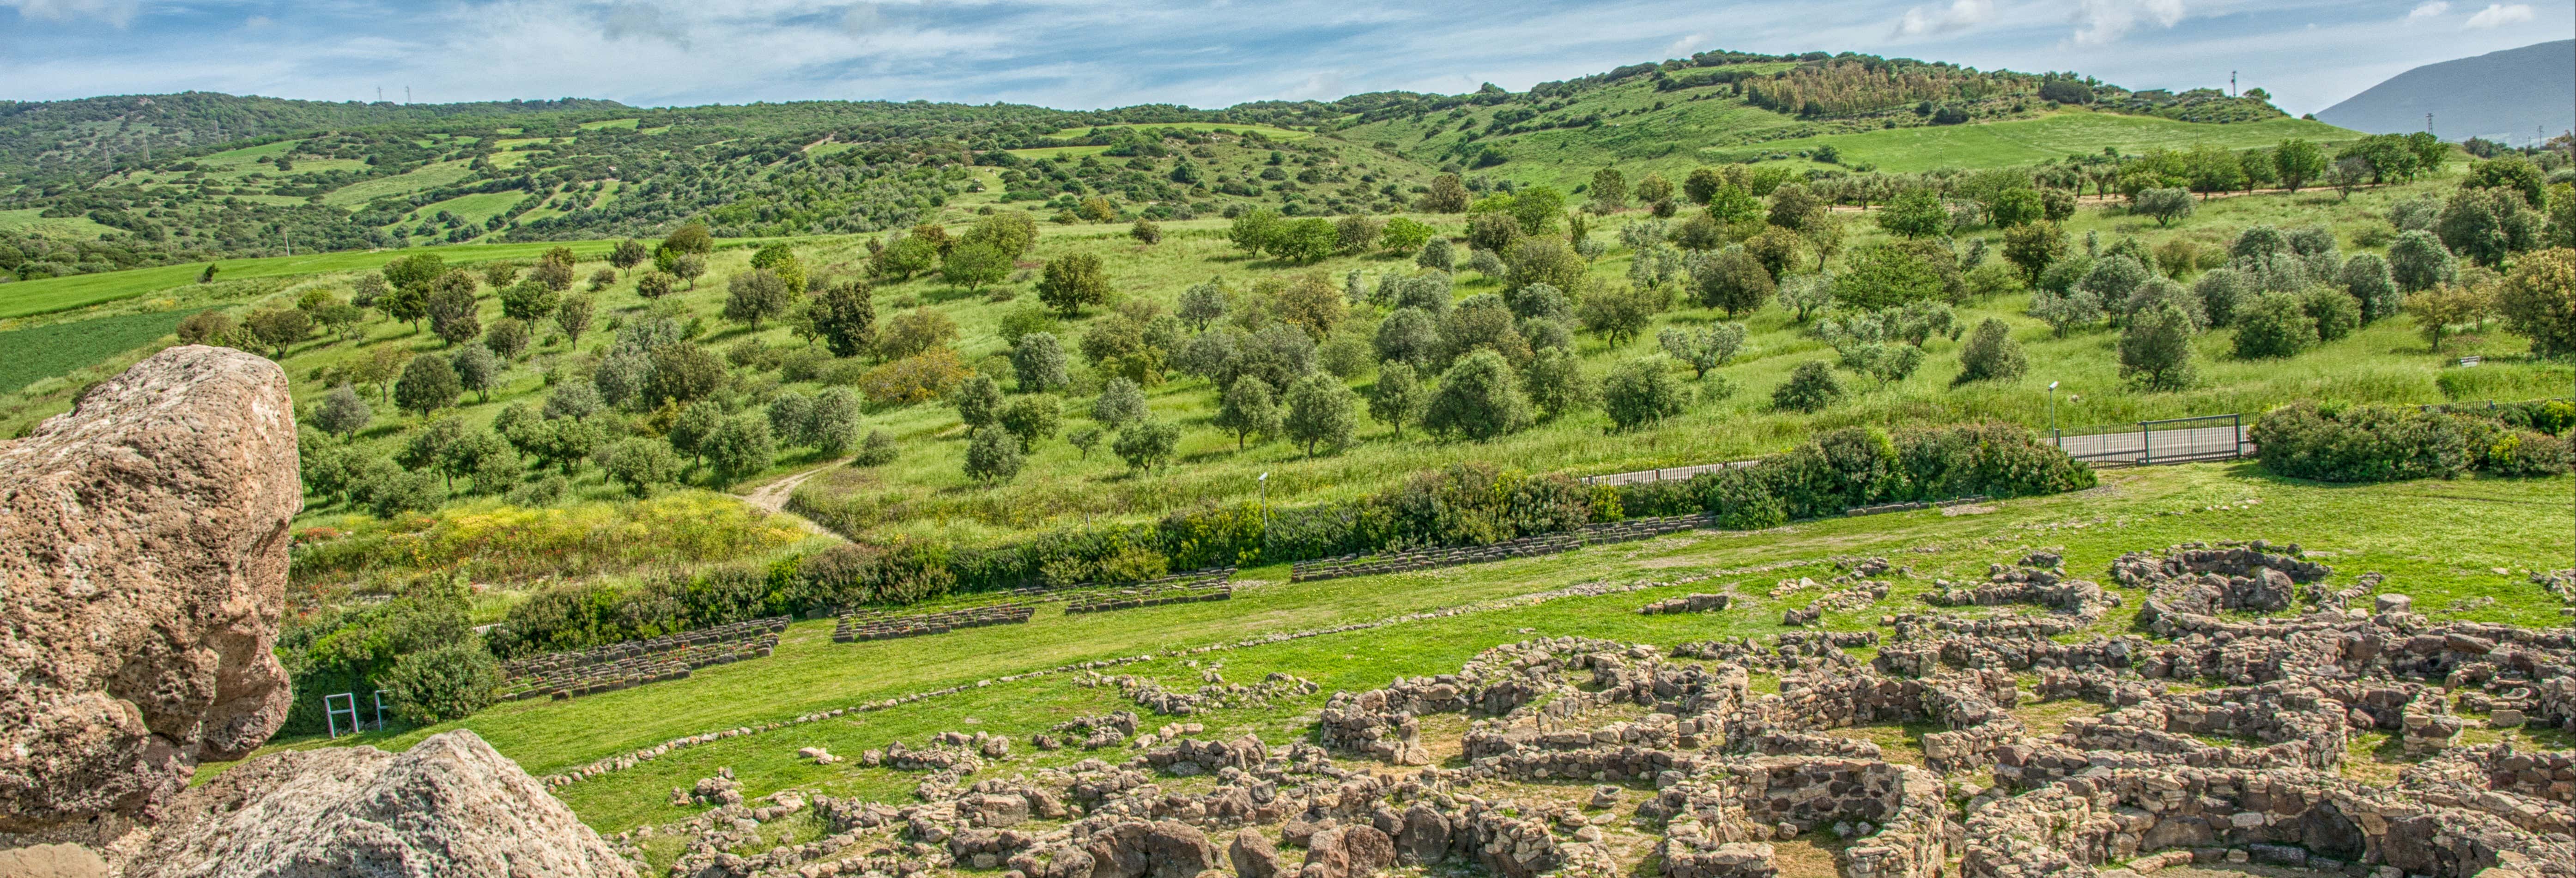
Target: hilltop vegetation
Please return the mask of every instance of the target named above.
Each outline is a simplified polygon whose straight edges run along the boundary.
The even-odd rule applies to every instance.
[[[287,253],[498,241],[588,240],[661,234],[685,220],[706,221],[719,238],[873,232],[919,224],[957,197],[998,182],[1058,210],[1093,194],[1163,218],[1266,206],[1287,213],[1381,213],[1413,202],[1436,171],[1579,192],[1590,172],[1608,163],[1678,175],[1697,163],[1793,161],[1802,175],[2023,164],[2075,154],[2208,144],[2235,149],[2292,136],[2333,141],[2348,133],[2283,117],[2261,97],[2127,90],[2072,74],[2025,74],[1851,54],[1767,55],[1711,52],[1510,93],[1491,86],[1463,96],[1373,92],[1329,102],[1254,102],[1214,111],[1156,104],[1082,113],[1024,106],[832,101],[657,109],[586,100],[420,105],[309,102],[196,93],[0,105],[0,212],[26,215],[0,253],[0,270],[22,279]],[[1291,147],[1328,161],[1317,181],[1295,166],[1275,178],[1250,165]],[[1097,161],[1032,180],[998,179],[994,173],[1059,156]],[[1972,130],[2003,121],[2020,128],[1964,148],[1931,132]]]

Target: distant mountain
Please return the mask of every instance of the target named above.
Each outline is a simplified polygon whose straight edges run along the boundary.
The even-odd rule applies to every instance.
[[[2389,79],[2315,115],[2321,122],[2372,133],[2400,133],[2424,130],[2426,113],[2433,114],[2434,132],[2448,142],[2475,136],[2525,146],[2537,132],[2549,137],[2576,128],[2576,40],[2560,40],[2418,67]]]

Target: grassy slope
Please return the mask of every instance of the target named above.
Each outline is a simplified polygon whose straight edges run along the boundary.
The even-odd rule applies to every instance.
[[[68,217],[44,217],[40,208],[0,211],[0,229],[33,232],[51,235],[95,238],[102,234],[119,233],[117,229],[96,222],[84,216]]]
[[[1247,131],[1258,131],[1274,140],[1298,140],[1312,136],[1311,132],[1280,128],[1275,126],[1251,124],[1207,123],[1184,122],[1180,123],[1129,123],[1069,128],[1052,133],[1052,138],[1074,138],[1087,136],[1094,131],[1110,131],[1118,129],[1149,128],[1240,133]]]
[[[680,735],[759,722],[1081,660],[1126,656],[1361,621],[1598,581],[1668,580],[1725,568],[1853,554],[1883,554],[1917,570],[1877,607],[1828,617],[1829,628],[1866,628],[1877,615],[1912,606],[1934,576],[1970,577],[2035,546],[2063,547],[2070,571],[2097,576],[2120,553],[2194,540],[2263,538],[2298,542],[2336,568],[2337,586],[2375,570],[2429,611],[2458,600],[2492,596],[2493,605],[2444,617],[2543,625],[2559,624],[2554,598],[2523,580],[2525,569],[2563,564],[2571,550],[2570,478],[2524,481],[2486,479],[2332,487],[2277,480],[2246,463],[2107,472],[2103,489],[2004,502],[1992,514],[1949,517],[1934,511],[1812,522],[1756,533],[1702,533],[1496,564],[1311,584],[1284,584],[1284,567],[1245,571],[1244,589],[1232,602],[1151,608],[1068,619],[1050,608],[1031,623],[892,642],[832,644],[827,621],[796,624],[772,658],[703,670],[690,679],[562,702],[520,702],[498,706],[460,723],[360,739],[398,747],[450,726],[471,728],[534,773],[554,772]],[[1816,570],[1740,575],[1607,597],[1562,599],[1533,608],[1482,612],[1200,656],[1240,684],[1278,670],[1318,680],[1325,693],[1278,707],[1195,717],[1218,729],[1255,728],[1275,742],[1301,735],[1330,691],[1383,686],[1393,675],[1445,672],[1479,649],[1529,636],[1576,634],[1655,643],[1777,633],[1780,609],[1813,598],[1810,594],[1705,616],[1638,616],[1635,606],[1688,591],[1764,591],[1776,580]],[[658,792],[729,766],[746,781],[747,796],[792,785],[897,798],[913,781],[894,772],[803,764],[791,755],[799,746],[820,745],[844,754],[945,729],[985,730],[1022,737],[1073,716],[1129,707],[1111,690],[1079,688],[1066,677],[1047,677],[972,691],[895,711],[855,715],[691,749],[560,793],[603,832],[681,817]],[[1123,670],[1194,689],[1193,666],[1168,658]],[[2133,597],[2097,633],[2125,632],[2137,605]],[[1078,752],[1036,758],[1063,763]]]
[[[1919,373],[1884,390],[1849,375],[1856,401],[1816,417],[1770,412],[1767,395],[1798,363],[1833,356],[1776,306],[1749,317],[1752,350],[1719,373],[1737,390],[1729,399],[1704,401],[1659,428],[1614,437],[1599,412],[1586,412],[1487,444],[1440,442],[1364,422],[1358,446],[1311,461],[1282,441],[1236,451],[1234,439],[1207,425],[1216,405],[1206,382],[1182,377],[1149,392],[1155,411],[1186,426],[1180,465],[1161,475],[1132,478],[1106,449],[1085,459],[1061,439],[1040,443],[1018,481],[996,489],[969,486],[960,469],[965,440],[952,409],[938,403],[871,410],[864,422],[905,442],[901,461],[875,470],[834,469],[802,489],[823,496],[857,496],[904,528],[970,540],[1102,516],[1146,515],[1199,502],[1250,498],[1263,471],[1275,502],[1305,502],[1371,492],[1408,472],[1457,460],[1479,459],[1582,472],[1610,472],[1750,457],[1783,448],[1816,427],[1993,416],[2035,426],[2047,423],[2047,382],[2060,380],[2059,423],[2073,426],[2195,414],[2255,412],[2301,397],[2427,403],[2447,398],[2436,380],[2449,356],[2479,352],[2492,356],[2470,398],[2525,398],[2564,393],[2567,368],[2520,362],[2521,340],[2494,332],[2433,356],[2400,317],[2286,362],[2247,363],[2226,358],[2229,332],[2199,338],[2201,387],[2181,394],[2140,393],[2127,389],[2117,375],[2113,333],[2102,329],[2058,340],[2010,298],[1963,308],[1969,323],[1990,315],[2011,322],[2033,365],[2023,381],[1953,389],[1958,342],[1935,340]],[[1241,259],[1221,237],[1225,220],[1166,222],[1166,242],[1149,248],[1124,237],[1125,225],[1043,225],[1036,260],[1074,252],[1099,252],[1123,294],[1169,302],[1185,287],[1216,274],[1240,290],[1262,275],[1318,269],[1337,282],[1347,270],[1411,272],[1411,261],[1390,256],[1336,257],[1310,269]],[[395,254],[350,254],[229,262],[223,277],[267,280],[224,298],[193,284],[193,265],[0,286],[0,309],[15,305],[21,292],[126,279],[126,288],[90,291],[101,298],[158,294],[46,320],[119,310],[286,303],[310,284],[345,292],[349,279]],[[2250,223],[2301,224],[2331,217],[2348,242],[2395,198],[2448,186],[2437,181],[2408,189],[2364,192],[2342,205],[2331,192],[2241,197],[2206,202],[2199,216],[2172,229],[2087,208],[2074,223],[2077,232],[2140,236],[2152,245],[2179,236],[2215,245]],[[960,352],[1007,376],[997,327],[1001,316],[1034,300],[1024,271],[1017,300],[999,303],[927,278],[878,286],[880,320],[915,302],[945,311],[961,327]],[[724,277],[747,268],[750,248],[720,249],[699,289],[671,300],[710,321],[706,342],[720,349],[752,337],[775,347],[801,343],[776,322],[756,332],[719,321]],[[318,340],[299,345],[285,361],[300,401],[328,390],[313,377],[318,367],[363,356],[368,345],[400,344],[422,353],[445,351],[444,344],[379,320],[360,344]],[[470,403],[459,414],[481,424],[509,403],[543,399],[542,372],[567,349],[539,344],[488,403]],[[0,408],[0,435],[66,407],[84,373],[32,386]],[[800,255],[820,273],[856,271],[866,251],[856,239],[801,239]],[[1579,347],[1595,376],[1622,359],[1655,353],[1652,330],[1616,350],[1586,334]],[[546,245],[477,245],[433,249],[453,261],[532,257]],[[599,326],[643,308],[628,278],[600,294]],[[392,446],[412,419],[381,406],[370,441]],[[1715,312],[1687,305],[1661,317],[1660,325],[1695,325],[1719,318]],[[997,191],[959,198],[945,219],[960,224]],[[1605,281],[1625,277],[1625,257],[1616,251],[1594,268]],[[1066,431],[1086,425],[1087,397],[1069,400]],[[1057,330],[1070,346],[1101,310]],[[782,456],[773,474],[811,465],[802,452]],[[1465,272],[1461,296],[1497,288]],[[484,320],[499,318],[498,303],[486,293]],[[587,350],[607,343],[605,331],[583,339]],[[607,242],[574,245],[593,259]],[[1456,217],[1424,217],[1455,233]],[[111,371],[148,349],[102,363]]]
[[[1845,163],[1871,163],[1881,171],[1910,172],[1942,167],[1971,168],[2026,164],[2114,147],[2125,153],[2206,143],[2232,148],[2267,146],[2292,136],[2331,142],[2359,135],[2327,124],[2285,118],[2250,124],[2214,125],[2069,109],[2057,111],[2033,110],[2023,117],[1957,126],[1881,128],[1878,120],[1805,120],[1756,107],[1707,87],[1659,92],[1643,79],[1581,92],[1567,107],[1542,114],[1543,118],[1603,115],[1600,127],[1551,129],[1476,139],[1475,144],[1496,147],[1511,159],[1483,173],[1570,190],[1600,168],[1615,164],[1633,181],[1652,171],[1677,180],[1696,164],[1759,159],[1768,155],[1790,156],[1828,144],[1838,147]],[[1369,123],[1336,132],[1334,136],[1368,144],[1391,144],[1404,155],[1435,165],[1443,162],[1451,147],[1468,139],[1460,124],[1480,132],[1498,111],[1529,106],[1516,103]]]
[[[2186,123],[2161,118],[2068,110],[2034,119],[2016,119],[1983,124],[1924,128],[1906,128],[1775,141],[1758,146],[1760,155],[1795,154],[1828,145],[1836,147],[1845,162],[1867,162],[1887,172],[1916,172],[1947,167],[1985,167],[2030,164],[2077,154],[2098,154],[2107,146],[2129,155],[2153,149],[2182,149],[2205,143],[2229,149],[2268,147],[2292,137],[2335,142],[2357,134],[2319,122],[2290,118],[2222,125]],[[1739,151],[1737,158],[1755,158],[1749,151]]]
[[[1299,502],[1371,492],[1408,472],[1457,460],[1482,459],[1582,472],[1612,472],[1744,458],[1779,450],[1817,427],[1991,417],[2037,426],[2048,423],[2046,384],[2060,380],[2059,423],[2072,426],[2199,414],[2260,411],[2301,398],[2433,403],[2447,398],[2435,381],[2450,356],[2479,351],[2495,357],[2473,398],[2523,398],[2561,394],[2570,377],[2567,368],[2519,362],[2520,340],[2497,332],[2440,357],[2428,352],[2405,318],[2387,321],[2286,362],[2245,362],[2228,357],[2231,332],[2206,333],[2197,340],[2201,384],[2182,394],[2131,391],[2118,376],[2113,331],[2097,329],[2061,339],[2023,312],[2027,300],[2015,296],[1962,308],[1968,326],[1991,315],[2011,323],[2032,365],[2024,380],[1953,388],[1959,342],[1934,341],[1918,374],[1886,389],[1846,374],[1855,402],[1815,417],[1770,411],[1769,393],[1798,363],[1835,356],[1776,306],[1749,317],[1751,351],[1718,373],[1737,389],[1730,399],[1701,401],[1680,417],[1642,433],[1608,436],[1603,415],[1588,411],[1486,444],[1439,442],[1365,422],[1357,447],[1312,461],[1282,441],[1245,450],[1206,422],[1215,412],[1214,392],[1204,380],[1180,378],[1148,392],[1156,412],[1186,426],[1178,466],[1154,477],[1132,477],[1105,451],[1087,459],[1061,440],[1041,443],[1017,481],[993,490],[970,485],[960,468],[966,438],[952,410],[932,404],[872,413],[868,421],[906,441],[904,459],[873,471],[836,471],[802,488],[823,496],[855,494],[913,531],[966,539],[1102,516],[1152,514],[1202,501],[1249,499],[1261,472],[1272,472],[1268,495],[1274,502]],[[1041,259],[1079,250],[1099,252],[1124,293],[1166,301],[1214,273],[1241,290],[1253,275],[1296,269],[1237,258],[1211,222],[1169,223],[1166,242],[1149,248],[1125,240],[1117,227],[1047,227],[1037,254]],[[2393,199],[2446,185],[2427,184],[2415,190],[2368,192],[2340,206],[2330,192],[2259,196],[2208,201],[2199,217],[2172,229],[2087,208],[2075,223],[2076,234],[2099,230],[2106,246],[2126,234],[2157,244],[2176,236],[2218,245],[2247,224],[2311,224],[2331,217],[2348,241]],[[946,310],[964,332],[960,349],[970,360],[1003,350],[995,325],[1017,303],[997,304],[926,281],[880,287],[881,318],[906,295]],[[1656,353],[1652,330],[1615,350],[1595,335],[1579,339],[1587,370],[1597,376],[1620,360]],[[1380,257],[1336,257],[1317,266],[1336,282],[1355,267],[1374,285],[1381,271],[1412,271],[1409,261]],[[1685,305],[1659,318],[1659,325],[1693,326],[1721,318],[1715,311]],[[1624,278],[1627,260],[1616,251],[1593,269],[1606,282]],[[1494,282],[1463,272],[1460,296],[1495,291]],[[1079,337],[1084,319],[1058,331],[1069,343]],[[1455,218],[1432,217],[1450,232]]]
[[[399,175],[362,181],[339,188],[323,196],[325,204],[336,207],[354,208],[378,197],[421,191],[447,185],[462,179],[469,173],[470,162],[465,159],[431,163]]]
[[[612,241],[576,241],[423,247],[383,251],[348,251],[219,261],[219,279],[289,276],[348,271],[372,270],[393,259],[417,253],[435,253],[453,264],[509,259],[530,259],[555,246],[567,246],[587,257],[598,257],[614,245]],[[193,283],[205,267],[201,264],[185,264],[0,284],[0,318],[44,314],[137,297]]]

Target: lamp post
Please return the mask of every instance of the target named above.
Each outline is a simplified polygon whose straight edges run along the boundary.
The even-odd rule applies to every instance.
[[[2055,413],[2055,392],[2059,386],[2059,382],[2053,380],[2047,387],[2049,394],[2049,419],[2053,440],[2062,449],[2062,435],[2058,433],[2057,421]]]
[[[1266,497],[1266,483],[1270,474],[1265,471],[1258,476],[1256,480],[1259,486],[1259,503],[1262,512],[1263,532],[1263,544],[1265,559],[1268,539],[1268,528],[1269,518]]]

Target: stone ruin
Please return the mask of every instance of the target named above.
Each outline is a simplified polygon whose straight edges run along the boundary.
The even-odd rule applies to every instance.
[[[632,876],[632,868],[539,783],[466,730],[435,735],[396,755],[364,746],[277,753],[246,761],[191,787],[198,761],[242,759],[283,723],[291,696],[286,675],[271,651],[284,607],[290,520],[302,503],[294,413],[286,375],[270,360],[222,347],[168,348],[83,393],[72,411],[49,419],[23,438],[0,443],[0,693],[0,874],[71,878],[398,875],[485,876]]]
[[[1186,724],[1148,731],[1130,711],[1073,720],[1041,733],[1039,746],[1129,747],[1130,757],[997,776],[1001,763],[931,772],[912,806],[818,803],[839,835],[755,857],[710,854],[679,873],[708,878],[760,875],[910,875],[952,868],[1002,869],[1006,878],[1145,878],[1230,870],[1241,878],[1348,878],[1385,867],[1466,866],[1507,878],[1608,878],[1626,871],[1614,843],[1642,836],[1667,878],[1767,878],[1781,870],[1784,847],[1827,835],[1837,870],[1855,878],[2009,878],[2145,874],[2181,866],[2248,863],[2367,878],[2576,878],[2576,756],[2507,745],[2461,746],[2468,727],[2548,726],[2576,733],[2576,632],[2428,621],[2400,599],[2357,610],[2253,620],[2242,611],[2284,607],[2329,570],[2265,544],[2124,555],[2106,587],[2071,578],[2045,553],[1991,571],[1986,583],[1937,590],[1949,607],[2031,605],[2044,617],[2082,616],[2143,594],[2170,640],[2128,635],[2062,644],[2028,627],[1983,634],[1924,621],[1881,632],[1789,632],[1768,643],[1722,639],[1666,648],[1571,637],[1528,640],[1483,651],[1453,673],[1400,677],[1382,689],[1332,694],[1307,740],[1274,747],[1248,735],[1208,740]],[[2380,786],[2345,777],[2356,734],[2386,732],[2419,759]],[[711,810],[706,832],[738,832],[759,805],[739,802]],[[2021,717],[2064,701],[2090,703],[2045,732]],[[1901,754],[1854,730],[1895,724],[1915,730]],[[1757,691],[1754,675],[1778,675],[1778,692]],[[1868,663],[1843,650],[1877,645]]]
[[[556,700],[628,688],[646,683],[688,678],[695,668],[768,657],[791,620],[782,616],[731,623],[641,640],[536,656],[504,663],[503,699],[516,700],[546,696]]]
[[[929,613],[902,615],[880,610],[844,614],[838,618],[832,640],[837,643],[895,639],[940,634],[959,629],[1027,623],[1036,609],[1032,604],[1005,603]]]

